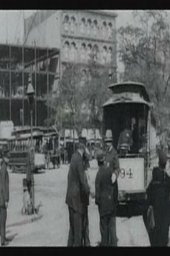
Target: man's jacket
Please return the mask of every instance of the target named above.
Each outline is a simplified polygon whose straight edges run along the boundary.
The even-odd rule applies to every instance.
[[[8,202],[9,200],[9,177],[7,169],[6,163],[3,161],[0,168],[0,207],[5,207],[5,202]]]
[[[100,166],[99,170],[96,176],[95,185],[95,203],[99,206],[99,210],[100,216],[105,216],[103,215],[111,214],[116,215],[116,202],[114,194],[115,193],[114,184],[112,184],[111,179],[112,172],[111,168],[107,167],[105,166],[107,165],[102,165],[104,166]]]
[[[75,152],[72,157],[69,170],[68,177],[67,189],[66,198],[66,204],[70,207],[74,209],[76,211],[80,213],[84,213],[85,208],[88,204],[89,191],[89,187],[87,181],[87,179],[85,175],[84,166],[82,157],[79,152]]]
[[[113,146],[112,146],[111,150],[106,152],[105,163],[106,161],[106,166],[110,168],[111,168],[112,173],[115,173],[118,178],[119,172],[120,171],[119,168],[120,168],[119,165],[119,161],[117,153]],[[114,184],[114,197],[117,202],[118,196],[118,188],[117,179],[116,182]]]

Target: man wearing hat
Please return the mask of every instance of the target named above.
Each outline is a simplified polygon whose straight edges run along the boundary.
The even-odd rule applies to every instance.
[[[111,168],[112,173],[113,187],[114,201],[115,205],[117,205],[118,195],[118,187],[117,180],[119,173],[119,161],[117,153],[113,146],[112,130],[107,130],[106,133],[105,140],[106,150],[106,154],[105,158],[106,166],[110,168]],[[117,237],[115,236],[116,232],[116,231],[113,234],[115,235],[111,237],[113,241],[111,243],[115,245],[116,247],[117,243]],[[114,230],[116,230],[116,212],[115,211],[114,226]]]
[[[165,170],[166,169],[167,157],[165,153],[161,150],[160,150],[158,155],[159,157],[159,166],[153,168],[152,177],[152,179],[148,187],[147,192],[148,201],[148,205],[153,207],[154,218],[155,226],[151,228],[150,229],[147,225],[147,220],[145,215],[144,217],[144,221],[149,235],[151,246],[167,246],[168,242],[169,225],[170,215],[170,201],[169,203],[170,195],[170,178],[167,174]]]
[[[87,181],[87,180],[84,169],[83,159],[83,155],[85,150],[85,146],[81,143],[80,142],[76,151],[72,156],[69,170],[68,175],[67,191],[66,196],[66,203],[68,206],[70,227],[68,241],[68,246],[82,246],[83,236],[83,217],[87,208],[88,203],[89,191],[89,187]]]
[[[0,226],[1,242],[1,246],[4,246],[8,240],[6,238],[6,226],[7,210],[9,198],[9,177],[7,169],[7,165],[9,161],[9,157],[8,152],[6,149],[2,149],[1,156],[2,159],[0,169]]]
[[[98,206],[100,218],[100,222],[101,242],[101,246],[115,246],[117,245],[116,236],[115,221],[116,211],[116,205],[114,197],[114,188],[115,178],[113,181],[112,177],[113,173],[111,167],[107,167],[105,163],[105,159],[104,152],[100,150],[97,155],[97,159],[99,168],[98,172],[96,176],[95,185],[95,202]]]

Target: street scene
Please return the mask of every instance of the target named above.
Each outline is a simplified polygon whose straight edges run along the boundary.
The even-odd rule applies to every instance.
[[[12,239],[8,246],[63,246],[63,247],[67,246],[68,233],[69,229],[69,217],[67,207],[65,203],[66,188],[67,184],[66,183],[68,171],[68,165],[64,165],[59,169],[46,170],[46,172],[35,175],[35,201],[37,205],[41,202],[42,204],[38,215],[32,223],[31,219],[35,217],[25,216],[21,215],[22,197],[22,182],[23,174],[16,174],[10,173],[11,189],[10,193],[11,195],[8,211],[7,228],[7,236]],[[117,218],[117,226],[118,246],[149,246],[149,239],[141,216],[130,218]],[[89,233],[91,244],[91,246],[96,246],[100,240],[99,221],[99,216],[97,207],[93,199],[91,198],[89,208]],[[95,161],[94,161],[89,172],[91,179],[91,186],[94,191],[94,181],[97,170]]]
[[[29,246],[66,247],[166,247],[170,245],[170,121],[170,10],[52,10],[0,10],[0,22],[5,25],[0,28],[0,224],[0,246],[5,247],[24,247]]]

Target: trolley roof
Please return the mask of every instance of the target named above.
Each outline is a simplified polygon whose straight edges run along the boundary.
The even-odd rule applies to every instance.
[[[113,95],[112,96],[108,101],[104,103],[103,107],[110,105],[124,103],[131,103],[144,104],[150,106],[151,106],[149,96],[144,85],[144,84],[137,82],[130,81],[126,81],[126,82],[112,84],[107,87],[112,90]]]
[[[111,89],[113,94],[119,94],[124,92],[135,93],[139,94],[143,99],[144,97],[144,100],[150,102],[149,96],[147,92],[144,84],[139,82],[131,81],[124,81],[126,82],[115,83],[108,86],[109,89]]]

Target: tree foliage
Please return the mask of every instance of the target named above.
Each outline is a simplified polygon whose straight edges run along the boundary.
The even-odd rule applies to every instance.
[[[75,128],[79,136],[83,128],[100,128],[102,120],[102,106],[105,101],[108,97],[109,93],[107,87],[109,82],[108,72],[108,68],[104,68],[97,65],[93,58],[84,68],[80,65],[76,64],[67,64],[64,71],[61,79],[58,86],[58,92],[54,95],[50,95],[50,98],[46,101],[51,111],[50,123],[55,125],[55,126],[59,132],[63,128]],[[82,71],[85,67],[86,72],[83,77]]]
[[[170,92],[169,88],[170,82],[170,32],[166,11],[158,11],[151,10],[147,11],[133,11],[134,25],[128,25],[119,29],[119,33],[120,47],[119,55],[125,66],[124,80],[133,80],[143,82],[147,87],[147,89],[152,101],[154,102],[154,113],[158,124],[161,131],[168,126],[169,122],[170,112],[170,100],[169,102]]]

